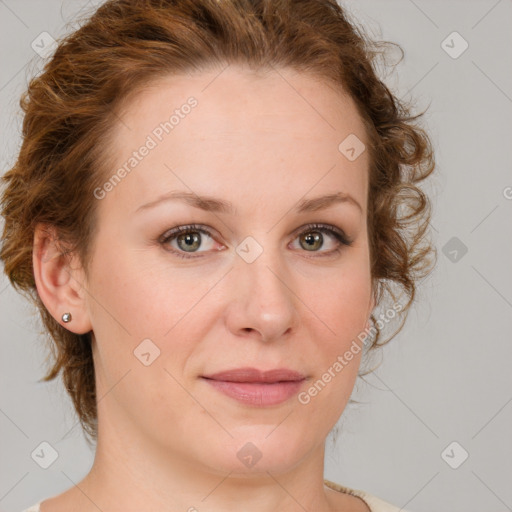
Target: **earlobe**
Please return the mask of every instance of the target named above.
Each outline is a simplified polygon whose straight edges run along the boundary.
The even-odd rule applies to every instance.
[[[77,334],[85,334],[92,329],[86,302],[86,295],[84,287],[84,275],[76,255],[63,250],[63,245],[59,243],[56,230],[53,226],[39,224],[35,227],[33,249],[33,268],[35,282],[38,294],[45,306],[55,319],[67,329]],[[71,315],[62,317],[67,313]]]

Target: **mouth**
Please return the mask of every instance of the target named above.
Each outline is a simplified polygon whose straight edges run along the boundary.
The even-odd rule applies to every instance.
[[[253,368],[239,368],[200,377],[216,390],[241,403],[248,405],[261,407],[281,404],[297,394],[306,378],[302,373],[289,369],[281,368],[264,371]]]
[[[229,370],[209,375],[203,376],[204,378],[218,381],[222,381],[246,383],[267,383],[272,384],[280,382],[297,382],[305,379],[305,376],[299,372],[285,368],[281,368],[264,371],[253,368],[246,367],[237,369]]]

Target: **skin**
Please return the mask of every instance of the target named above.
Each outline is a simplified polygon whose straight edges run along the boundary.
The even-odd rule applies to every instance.
[[[92,265],[86,274],[76,256],[65,262],[44,229],[35,230],[34,267],[37,289],[47,308],[60,323],[62,312],[71,311],[73,318],[66,328],[78,334],[93,331],[93,351],[97,385],[99,428],[96,456],[90,473],[75,487],[42,503],[41,512],[116,510],[171,510],[211,512],[252,511],[368,511],[361,499],[328,489],[323,482],[325,440],[349,401],[359,367],[361,351],[305,406],[295,396],[281,404],[264,407],[244,405],[224,395],[201,379],[202,375],[245,366],[267,369],[284,367],[303,372],[307,377],[300,391],[308,390],[364,330],[375,303],[372,293],[367,226],[368,152],[351,162],[337,148],[350,133],[367,142],[363,124],[351,98],[314,77],[285,70],[258,73],[232,65],[219,74],[219,69],[160,80],[133,98],[126,106],[109,142],[117,169],[175,109],[193,95],[199,103],[117,186],[97,202],[99,223],[94,239]],[[237,214],[203,211],[181,201],[162,201],[158,206],[137,211],[139,207],[175,190],[210,196],[232,202]],[[212,237],[202,234],[198,252],[186,252],[186,243],[158,243],[158,237],[173,227],[194,223],[210,228]],[[362,208],[345,201],[321,210],[298,214],[293,210],[299,201],[338,192],[350,194]],[[352,246],[341,245],[329,232],[310,250],[299,234],[319,231],[303,227],[310,223],[323,223],[340,228],[352,239]],[[147,367],[133,353],[142,340],[150,338],[161,354]],[[235,250],[248,235],[254,238],[264,251],[249,264]],[[263,454],[253,467],[245,467],[236,454],[249,441]],[[186,260],[169,251],[169,247],[193,257]]]

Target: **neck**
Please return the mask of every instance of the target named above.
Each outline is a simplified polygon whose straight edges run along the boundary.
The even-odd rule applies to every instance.
[[[190,460],[175,453],[164,453],[162,449],[139,439],[129,441],[121,435],[110,436],[107,428],[99,431],[95,460],[90,472],[78,485],[82,507],[76,507],[79,511],[116,510],[130,511],[153,510],[178,510],[190,512],[239,512],[240,508],[246,512],[273,512],[277,510],[295,511],[314,510],[320,512],[331,512],[330,500],[323,480],[324,444],[316,448],[296,466],[287,472],[273,471],[271,467],[261,465],[261,469],[255,471],[256,466],[244,474],[238,468],[226,474],[200,464],[192,464]]]

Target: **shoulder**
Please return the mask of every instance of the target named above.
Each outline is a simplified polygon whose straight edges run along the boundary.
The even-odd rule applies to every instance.
[[[22,511],[23,512],[40,512],[40,503],[42,502],[39,502]]]
[[[377,497],[369,494],[364,491],[357,489],[352,489],[324,479],[324,483],[329,487],[337,491],[349,494],[361,498],[367,505],[371,512],[407,512],[407,511],[384,501]]]
[[[405,509],[399,508],[384,501],[377,497],[371,495],[362,490],[349,488],[333,482],[324,479],[324,483],[329,487],[337,491],[361,498],[368,506],[371,512],[407,512]],[[39,502],[21,512],[40,512],[40,502]]]

